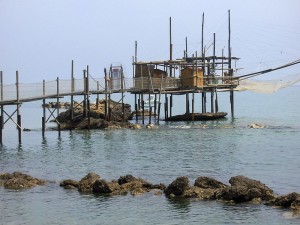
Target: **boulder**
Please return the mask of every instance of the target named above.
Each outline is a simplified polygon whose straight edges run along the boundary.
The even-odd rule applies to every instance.
[[[266,126],[264,125],[259,124],[255,123],[248,125],[249,128],[257,129],[266,128]]]
[[[93,192],[93,186],[95,182],[95,181],[100,179],[100,176],[98,174],[94,173],[90,173],[88,174],[80,180],[79,185],[78,183],[78,188],[79,192]]]
[[[128,174],[124,176],[120,176],[120,177],[117,182],[119,182],[117,183],[121,185],[123,184],[138,180],[139,179],[129,174]]]
[[[292,203],[295,202],[294,207],[295,208],[297,204],[297,201],[299,201],[300,195],[299,193],[294,192],[289,194],[281,196],[278,196],[271,200],[267,202],[266,201],[266,205],[272,206],[276,206],[280,207],[287,208],[291,207]]]
[[[182,196],[186,190],[188,190],[190,187],[188,177],[184,176],[176,178],[165,190],[166,197],[167,196],[173,195],[178,196]]]
[[[230,179],[229,182],[231,185],[231,187],[227,187],[223,189],[220,190],[217,194],[217,199],[228,200],[226,201],[243,202],[251,201],[255,198],[256,199],[260,199],[266,201],[271,199],[274,198],[273,191],[264,184],[259,181],[255,180],[242,176],[235,176]]]
[[[66,180],[62,180],[64,181],[60,182],[60,186],[66,189],[71,189],[78,188],[79,184],[79,182],[74,180],[68,179]]]
[[[195,186],[206,189],[215,189],[224,188],[228,186],[219,181],[213,178],[207,177],[198,177],[195,181],[194,186]]]
[[[26,174],[19,172],[15,172],[11,174],[8,173],[2,174],[1,173],[0,178],[4,186],[4,188],[11,189],[18,189],[31,188],[39,185],[43,185],[46,184],[46,181],[41,179],[38,179]]]
[[[116,182],[108,182],[102,179],[100,180],[96,180],[94,184],[93,185],[93,193],[97,193],[101,194],[110,193],[118,192],[120,189],[120,185]]]

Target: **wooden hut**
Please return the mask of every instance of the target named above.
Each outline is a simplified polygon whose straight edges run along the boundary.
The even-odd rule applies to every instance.
[[[203,87],[204,83],[203,78],[203,72],[202,68],[187,67],[181,70],[181,83],[182,87]]]

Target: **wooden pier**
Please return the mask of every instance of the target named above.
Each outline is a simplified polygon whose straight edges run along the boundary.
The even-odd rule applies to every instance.
[[[105,116],[108,121],[111,115],[109,104],[112,94],[118,93],[122,95],[121,100],[124,116],[124,93],[128,92],[134,95],[135,99],[134,106],[135,112],[142,111],[142,123],[145,124],[145,95],[150,99],[151,94],[155,96],[153,104],[149,101],[148,110],[149,124],[153,115],[158,125],[161,120],[162,102],[164,102],[164,120],[169,121],[173,120],[173,99],[178,95],[185,95],[186,99],[185,106],[186,110],[185,115],[191,115],[191,121],[201,117],[198,115],[207,113],[221,115],[218,102],[218,92],[230,92],[231,116],[234,117],[234,88],[238,86],[238,81],[234,75],[233,61],[239,60],[239,58],[231,56],[230,33],[230,10],[228,13],[229,20],[228,33],[228,54],[224,57],[224,49],[221,56],[216,56],[216,37],[214,33],[213,38],[213,54],[208,56],[203,43],[204,27],[204,13],[202,19],[202,47],[199,55],[197,51],[191,55],[188,55],[187,42],[186,38],[186,48],[183,52],[183,57],[178,59],[173,59],[173,51],[171,23],[170,17],[170,59],[162,61],[150,61],[146,62],[137,60],[137,42],[135,42],[135,56],[133,56],[133,73],[132,78],[125,78],[122,65],[111,66],[108,71],[104,68],[104,76],[101,78],[95,78],[91,76],[88,65],[83,71],[83,75],[81,79],[75,79],[74,74],[74,63],[72,60],[71,69],[71,80],[62,80],[58,77],[53,81],[30,84],[19,83],[19,74],[17,70],[16,75],[16,84],[4,85],[2,70],[0,76],[0,96],[0,104],[1,108],[0,123],[0,142],[2,145],[2,134],[5,123],[11,121],[16,124],[18,131],[18,140],[21,144],[21,135],[22,129],[20,107],[24,102],[28,102],[42,100],[42,105],[45,106],[48,99],[55,99],[58,106],[61,98],[68,96],[71,98],[70,107],[72,113],[76,105],[73,96],[83,96],[82,104],[84,109],[84,116],[90,119],[90,95],[97,95],[96,105],[99,100],[99,95],[103,95],[105,99]],[[56,119],[59,114],[59,107],[52,109],[43,107],[42,126],[42,135],[45,136],[46,124],[50,118]],[[202,112],[195,112],[195,95],[201,95],[201,103]],[[12,114],[8,114],[5,110],[6,105],[15,105],[16,109]],[[57,120],[57,128],[60,136],[60,124]],[[208,97],[210,97],[210,109],[207,108]],[[139,119],[136,112],[136,121]],[[47,116],[47,109],[50,114]],[[13,119],[16,114],[17,119]],[[191,103],[190,96],[192,97]]]

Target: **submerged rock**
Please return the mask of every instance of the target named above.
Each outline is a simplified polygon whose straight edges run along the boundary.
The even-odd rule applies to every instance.
[[[64,181],[60,182],[60,186],[65,188],[66,189],[71,189],[78,188],[79,184],[79,182],[74,180],[68,179],[66,180],[62,180]]]
[[[15,172],[11,174],[7,173],[1,174],[0,177],[1,182],[0,183],[1,184],[5,187],[3,188],[12,189],[21,189],[30,188],[46,184],[46,181],[41,179],[38,179],[26,174],[19,172]]]
[[[100,180],[96,180],[94,184],[93,185],[93,193],[114,193],[119,194],[121,189],[120,185],[116,182],[108,182],[102,179]]]
[[[248,125],[249,128],[257,129],[266,128],[266,126],[264,125],[259,124],[255,123]]]

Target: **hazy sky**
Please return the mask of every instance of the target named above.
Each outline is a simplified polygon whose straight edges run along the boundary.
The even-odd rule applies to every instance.
[[[126,77],[132,77],[132,57],[134,53],[134,41],[138,40],[138,60],[144,61],[169,59],[169,17],[172,17],[172,30],[174,50],[174,58],[182,57],[185,46],[185,37],[188,37],[188,52],[191,54],[201,50],[201,25],[202,13],[205,12],[205,44],[208,48],[212,42],[213,33],[216,33],[217,52],[221,55],[221,49],[224,48],[227,55],[227,42],[228,10],[231,9],[232,45],[233,56],[242,57],[237,66],[245,69],[239,73],[241,74],[286,63],[300,58],[300,0],[214,0],[208,1],[194,0],[68,0],[0,0],[0,69],[4,74],[4,83],[15,83],[15,70],[20,72],[20,82],[24,83],[39,82],[43,80],[55,80],[58,76],[62,79],[70,79],[71,59],[75,61],[75,77],[82,78],[82,71],[86,65],[90,65],[90,74],[95,77],[103,77],[103,69],[113,63],[122,63],[126,71]],[[292,74],[300,71],[300,65],[281,71],[277,74]],[[207,51],[207,55],[213,51],[211,47]]]

